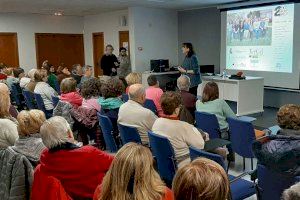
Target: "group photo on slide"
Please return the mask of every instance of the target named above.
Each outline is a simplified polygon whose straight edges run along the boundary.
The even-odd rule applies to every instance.
[[[235,12],[228,14],[227,23],[227,45],[234,46],[266,46],[272,44],[272,9],[264,9],[266,10],[252,11],[247,10],[243,11]]]

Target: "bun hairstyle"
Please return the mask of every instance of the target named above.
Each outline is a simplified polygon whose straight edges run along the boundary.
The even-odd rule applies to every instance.
[[[34,109],[29,111],[25,110],[22,111],[18,114],[17,119],[19,126],[18,125],[20,135],[24,135],[26,136],[31,134],[35,134],[40,132],[40,128],[42,125],[46,120],[45,115],[42,111]]]

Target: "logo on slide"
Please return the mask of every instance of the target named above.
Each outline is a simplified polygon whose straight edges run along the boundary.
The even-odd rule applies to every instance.
[[[278,16],[276,17],[280,16],[284,16],[288,14],[288,13],[287,9],[283,6],[277,6],[274,10],[274,16]]]

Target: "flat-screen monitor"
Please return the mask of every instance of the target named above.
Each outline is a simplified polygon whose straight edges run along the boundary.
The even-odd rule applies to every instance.
[[[156,60],[150,60],[151,71],[158,72],[165,72],[167,68],[168,70],[169,66],[169,60],[163,59],[160,59]]]
[[[210,74],[208,73],[214,74],[214,65],[201,65],[200,68],[200,73],[205,74]]]

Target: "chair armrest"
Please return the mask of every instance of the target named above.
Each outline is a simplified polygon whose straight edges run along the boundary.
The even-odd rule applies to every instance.
[[[247,175],[253,176],[251,175],[256,171],[254,170],[251,171],[248,171],[243,173],[231,180],[230,179],[230,184],[246,176]]]

